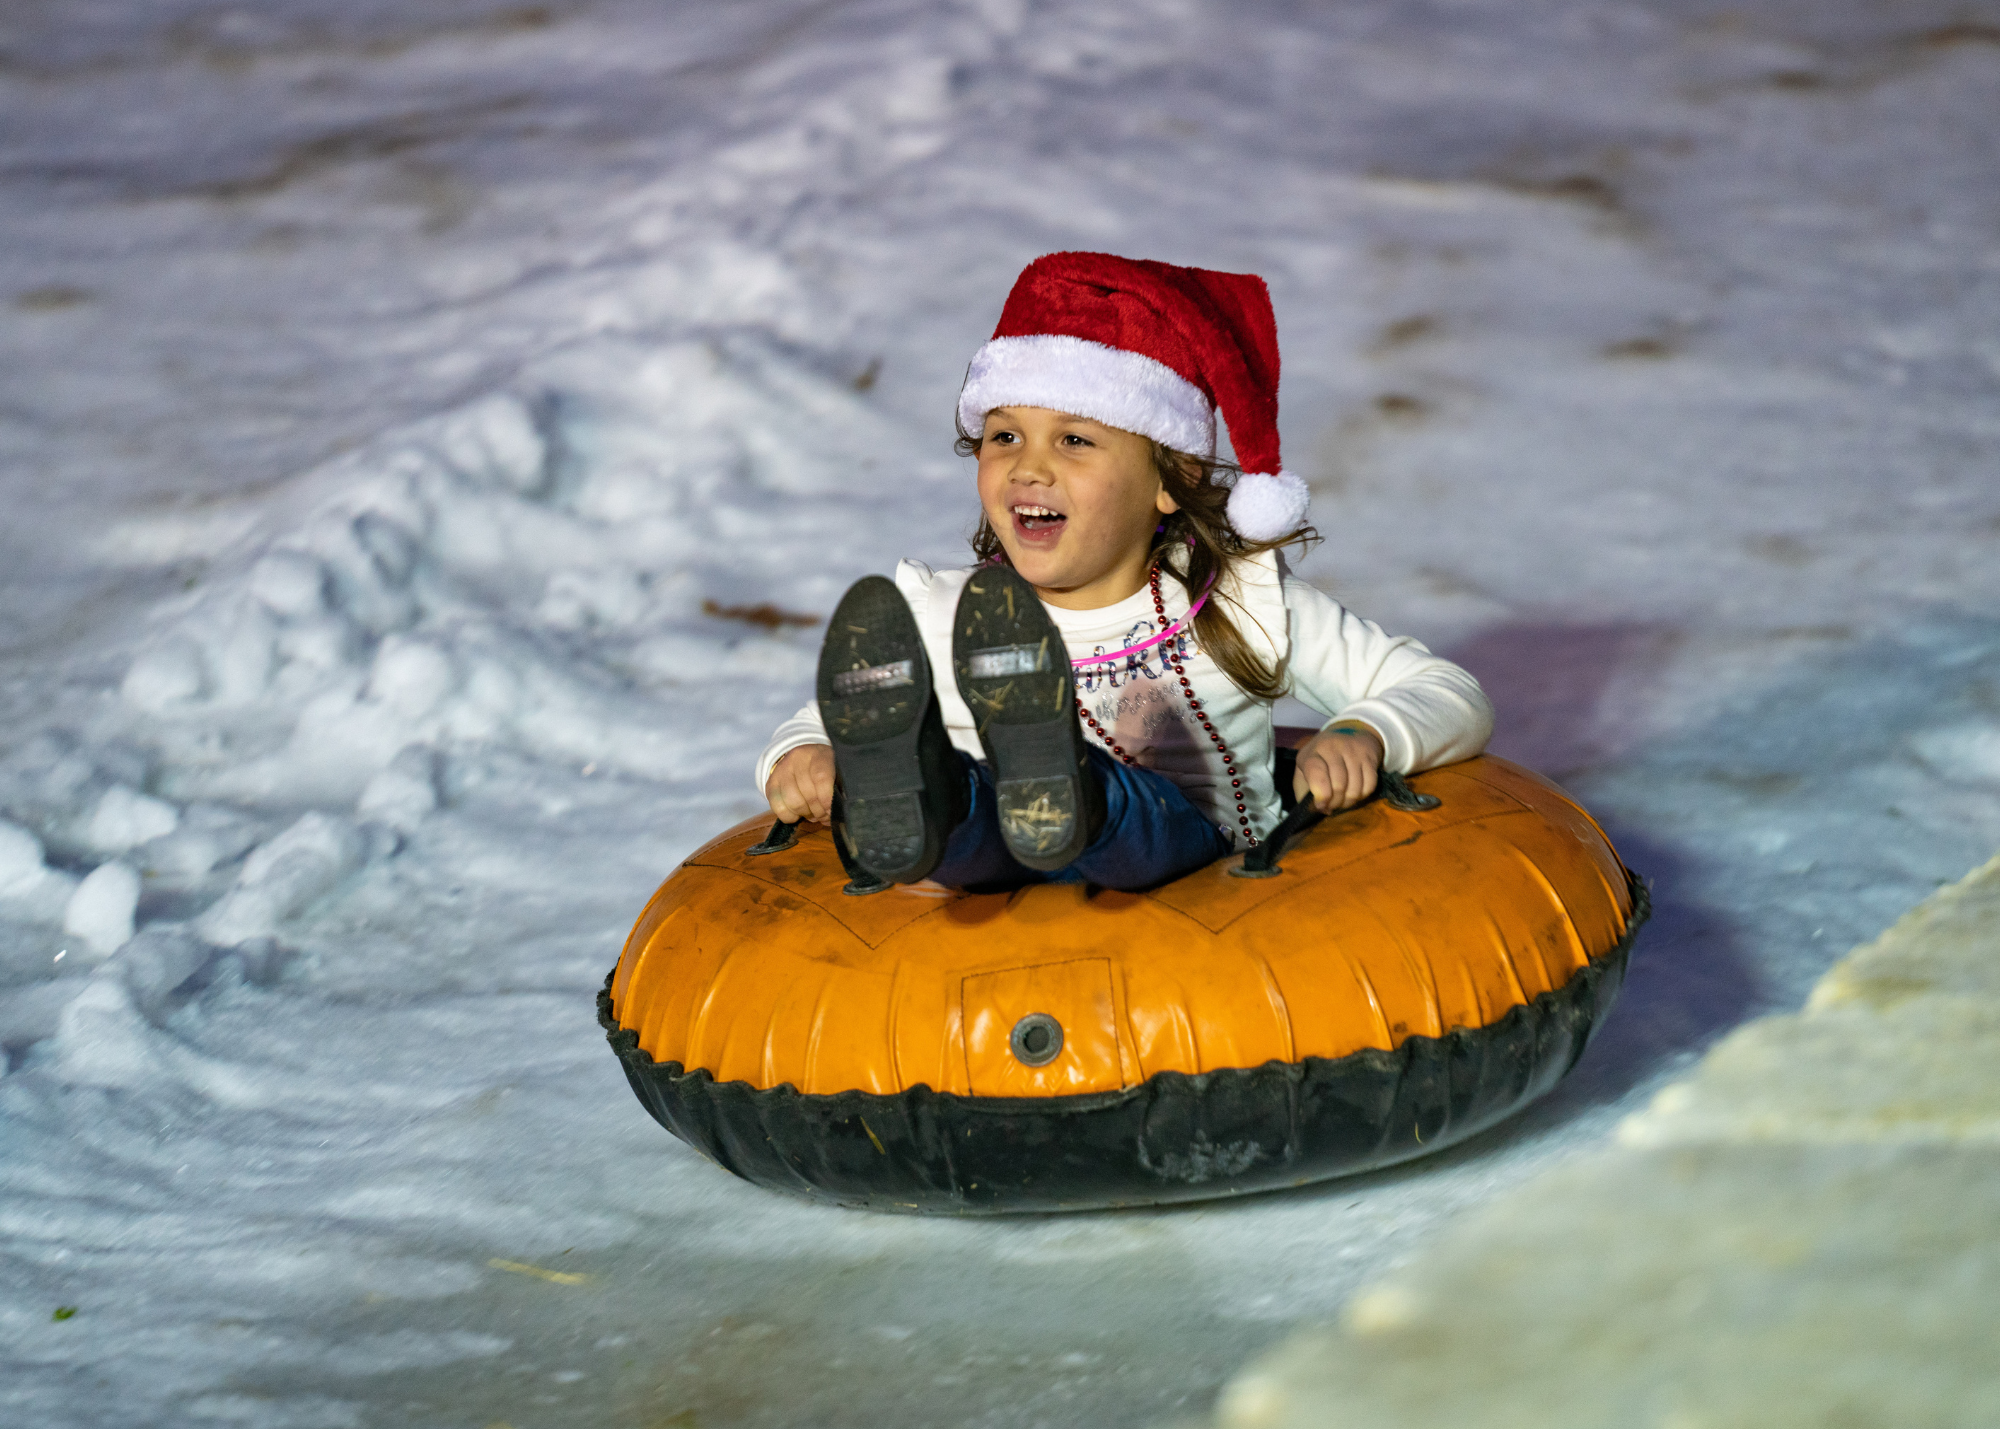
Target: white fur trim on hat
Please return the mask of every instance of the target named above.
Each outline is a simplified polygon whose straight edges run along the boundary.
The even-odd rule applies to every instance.
[[[1050,334],[996,338],[985,344],[974,357],[959,398],[958,417],[964,430],[978,436],[988,412],[1002,406],[1035,406],[1068,413],[1155,439],[1174,450],[1207,457],[1214,452],[1216,433],[1214,406],[1200,389],[1163,364],[1145,355],[1074,337]]]
[[[1227,503],[1228,520],[1238,534],[1252,541],[1273,541],[1288,535],[1302,524],[1310,499],[1310,492],[1306,483],[1294,473],[1282,470],[1277,473],[1244,473],[1234,484]]]

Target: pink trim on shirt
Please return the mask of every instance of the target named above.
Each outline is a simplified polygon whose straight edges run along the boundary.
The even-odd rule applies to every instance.
[[[1214,584],[1214,576],[1184,617],[1168,626],[1165,631],[1145,641],[1121,649],[1111,654],[1083,659],[1072,659],[1070,663],[1075,668],[1105,664],[1112,664],[1171,639],[1188,626],[1205,603]]]

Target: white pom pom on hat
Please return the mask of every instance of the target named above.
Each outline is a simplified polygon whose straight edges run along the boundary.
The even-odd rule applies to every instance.
[[[1228,500],[1227,511],[1231,525],[1239,534],[1254,540],[1275,540],[1297,529],[1303,524],[1310,498],[1309,488],[1301,478],[1289,471],[1281,470],[1275,474],[1247,473],[1238,478]]]
[[[1279,364],[1275,316],[1262,278],[1101,254],[1065,252],[1040,257],[1023,271],[1008,298],[992,338],[974,357],[958,402],[959,425],[975,433],[995,407],[1025,405],[1069,412],[1152,438],[1175,450],[1212,456],[1219,408],[1242,471],[1226,507],[1232,528],[1249,540],[1276,541],[1302,526],[1310,492],[1300,477],[1282,469],[1276,417]]]

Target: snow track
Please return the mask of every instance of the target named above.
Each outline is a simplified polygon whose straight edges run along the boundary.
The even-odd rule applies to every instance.
[[[0,777],[0,1420],[38,1425],[1140,1425],[1200,1412],[1228,1373],[1298,1320],[1329,1315],[1466,1209],[1593,1144],[1737,1022],[1797,1005],[1834,957],[2000,845],[2000,515],[1993,85],[2000,17],[1987,3],[1390,3],[634,3],[24,1],[0,29]],[[905,556],[952,562],[974,511],[948,425],[958,379],[1022,262],[1057,247],[1100,247],[1268,275],[1285,340],[1284,441],[1328,539],[1302,569],[1364,613],[1466,661],[1501,707],[1500,748],[1565,780],[1655,883],[1656,917],[1607,1033],[1557,1097],[1437,1161],[1288,1196],[1162,1213],[977,1225],[847,1216],[766,1196],[700,1162],[643,1117],[594,1027],[591,998],[644,898],[702,837],[760,807],[748,773],[768,730],[805,697],[822,618],[852,578]]]

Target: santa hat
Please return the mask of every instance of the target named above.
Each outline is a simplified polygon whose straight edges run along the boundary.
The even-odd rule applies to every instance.
[[[977,434],[995,407],[1025,405],[1067,412],[1157,440],[1172,449],[1207,457],[1215,453],[1217,407],[1225,420],[1241,471],[1228,500],[1229,522],[1242,537],[1260,541],[1280,539],[1300,527],[1310,498],[1305,481],[1282,469],[1276,420],[1279,359],[1275,322],[1266,284],[1256,275],[1218,272],[1103,254],[1067,252],[1040,257],[1023,271],[1008,298],[993,336],[974,357],[960,395],[957,415],[964,430]]]

